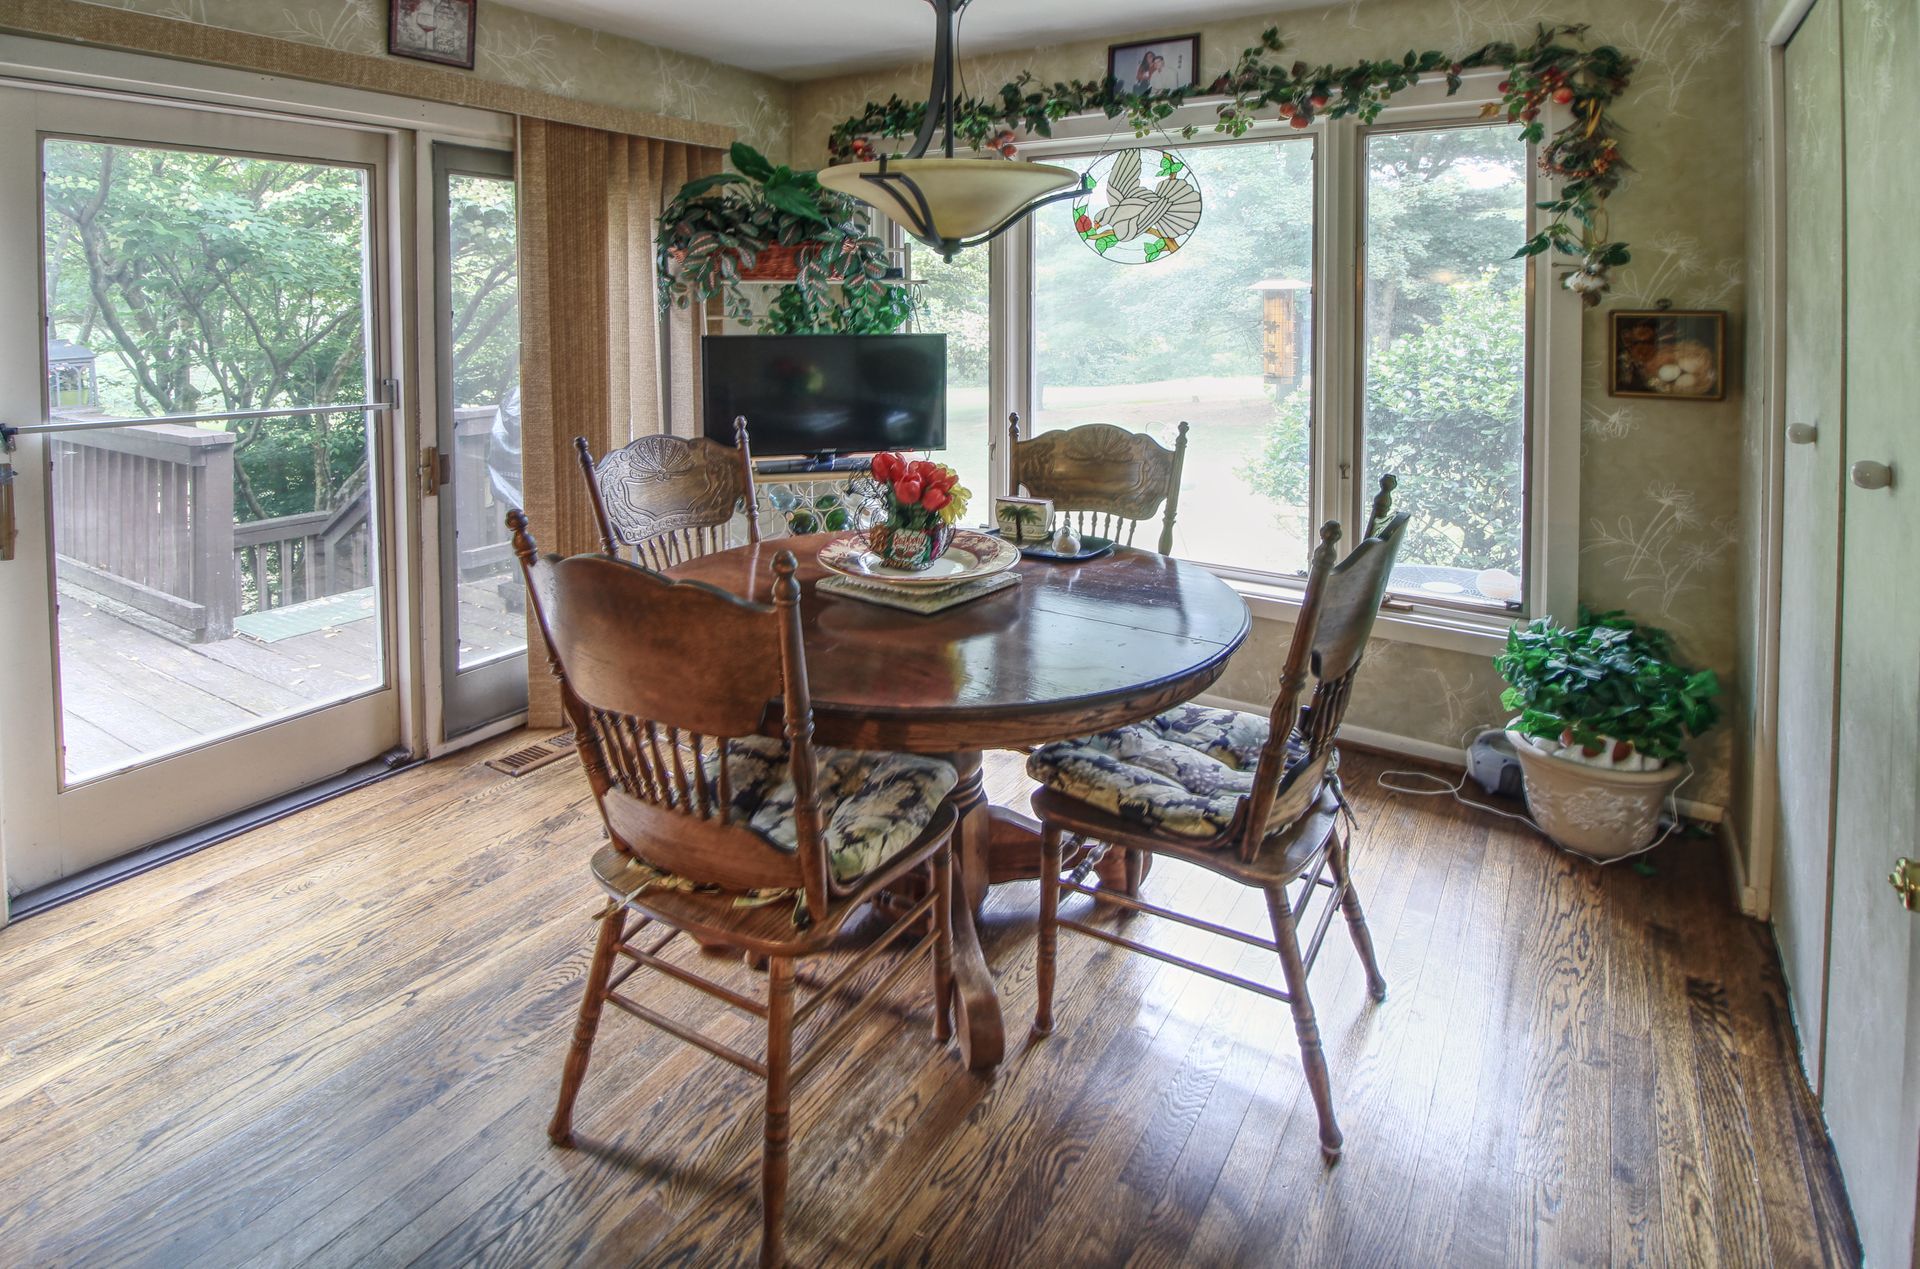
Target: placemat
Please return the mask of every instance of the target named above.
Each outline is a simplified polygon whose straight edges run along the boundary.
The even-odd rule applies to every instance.
[[[924,615],[931,615],[1017,584],[1018,574],[1010,570],[985,578],[966,581],[943,587],[901,587],[839,575],[822,578],[816,585],[817,590],[833,595],[867,602]]]

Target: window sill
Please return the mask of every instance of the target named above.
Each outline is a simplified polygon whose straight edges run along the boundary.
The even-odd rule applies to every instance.
[[[1417,608],[1410,611],[1382,610],[1372,631],[1375,638],[1491,658],[1505,649],[1507,633],[1517,619],[1504,613],[1475,614]],[[1257,581],[1216,571],[1217,575],[1245,599],[1254,617],[1294,623],[1301,607],[1299,590],[1281,585]]]

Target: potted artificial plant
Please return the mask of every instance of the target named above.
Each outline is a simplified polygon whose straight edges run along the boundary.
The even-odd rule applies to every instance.
[[[1506,650],[1494,663],[1507,685],[1501,703],[1520,712],[1508,725],[1508,735],[1521,765],[1529,807],[1536,823],[1558,845],[1598,859],[1616,858],[1647,846],[1654,838],[1662,803],[1686,773],[1685,742],[1717,721],[1718,680],[1711,670],[1690,671],[1674,663],[1668,633],[1639,625],[1620,613],[1593,614],[1582,609],[1579,625],[1570,629],[1545,617],[1510,631]]]
[[[784,281],[759,328],[764,333],[892,333],[912,314],[906,286],[890,279],[887,247],[869,231],[855,200],[820,187],[814,173],[774,164],[745,143],[734,143],[730,152],[731,170],[686,182],[662,213],[656,242],[661,307],[688,308],[719,296],[728,315],[745,324],[754,323],[754,306],[740,287],[741,281]]]

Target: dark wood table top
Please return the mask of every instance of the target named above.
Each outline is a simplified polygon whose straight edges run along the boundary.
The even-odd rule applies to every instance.
[[[1018,585],[930,617],[817,592],[815,583],[827,574],[814,557],[834,533],[772,540],[703,557],[670,570],[675,578],[700,580],[758,602],[770,602],[774,557],[791,549],[799,559],[804,631],[818,742],[837,746],[944,752],[1036,744],[1137,721],[1199,694],[1218,677],[1251,628],[1248,608],[1236,592],[1201,566],[1126,547],[1081,565],[1022,560]]]

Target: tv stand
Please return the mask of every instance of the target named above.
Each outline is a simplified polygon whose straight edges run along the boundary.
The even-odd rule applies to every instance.
[[[852,473],[868,471],[871,467],[871,457],[850,456],[839,457],[833,451],[809,456],[754,461],[755,476]]]

